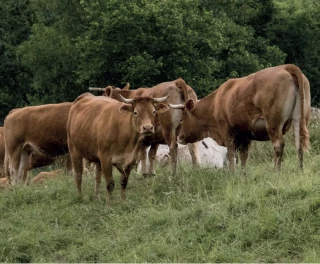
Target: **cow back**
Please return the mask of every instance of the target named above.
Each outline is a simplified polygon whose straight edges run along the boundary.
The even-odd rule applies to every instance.
[[[67,142],[66,126],[68,117],[68,114],[71,107],[72,103],[66,102],[65,103],[44,105],[36,106],[32,106],[16,109],[10,112],[6,118],[4,124],[4,128],[6,143],[6,145],[9,149],[9,151],[17,146],[17,144],[32,144],[50,156],[55,156],[63,154],[68,151]]]

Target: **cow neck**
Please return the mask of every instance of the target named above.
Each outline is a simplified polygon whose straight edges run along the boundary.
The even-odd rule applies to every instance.
[[[194,110],[192,112],[197,118],[201,126],[205,127],[207,131],[214,121],[213,121],[214,101],[215,94],[212,93],[207,96],[203,98],[196,103],[195,104]]]

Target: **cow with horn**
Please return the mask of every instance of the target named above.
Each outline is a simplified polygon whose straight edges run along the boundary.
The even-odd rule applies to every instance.
[[[309,146],[309,136],[307,127],[310,117],[310,88],[308,80],[298,67],[292,64],[288,64],[264,69],[242,78],[230,79],[224,83],[215,91],[197,102],[190,98],[185,104],[168,105],[172,108],[184,109],[178,141],[182,144],[195,142],[209,136],[219,144],[227,147],[229,161],[234,161],[235,151],[240,151],[241,166],[246,166],[250,144],[252,140],[264,141],[270,140],[274,146],[275,164],[275,169],[280,170],[284,146],[284,135],[292,125],[294,134],[295,143],[299,158],[299,167],[303,168],[303,153]],[[234,168],[234,162],[229,162],[230,170]]]
[[[141,147],[140,154],[142,175],[146,176],[150,176],[155,174],[154,169],[157,150],[160,144],[167,144],[169,148],[171,160],[172,172],[174,176],[176,174],[177,160],[177,154],[178,150],[177,143],[177,136],[179,129],[182,111],[170,110],[163,113],[159,113],[157,116],[157,123],[154,135],[144,138],[144,143]],[[165,103],[178,104],[184,103],[189,99],[197,100],[197,96],[193,89],[180,78],[173,81],[161,83],[151,88],[139,88],[135,90],[123,89],[114,89],[109,86],[104,89],[104,95],[108,96],[117,100],[121,100],[120,95],[121,95],[127,98],[134,98],[135,96],[139,96],[162,97],[166,95],[171,95]],[[200,160],[197,148],[197,143],[193,143],[188,145],[192,160],[194,166],[199,166]],[[151,146],[148,154],[149,160],[149,167],[146,166],[146,151],[149,145]],[[90,88],[88,89],[92,90],[94,89]]]
[[[100,199],[100,193],[99,188],[101,181],[101,175],[105,177],[107,193],[107,201],[109,201],[114,186],[114,182],[112,174],[112,167],[115,166],[121,174],[121,197],[125,200],[125,192],[128,180],[131,170],[136,163],[143,139],[148,136],[153,135],[155,131],[155,118],[157,113],[163,113],[170,109],[167,105],[163,103],[169,96],[159,98],[145,97],[136,97],[132,99],[127,99],[120,97],[121,102],[112,99],[104,96],[94,96],[89,93],[85,93],[77,98],[70,110],[67,124],[68,144],[74,171],[75,181],[79,196],[83,195],[81,187],[83,170],[82,159],[84,158],[91,162],[96,163],[94,198]]]

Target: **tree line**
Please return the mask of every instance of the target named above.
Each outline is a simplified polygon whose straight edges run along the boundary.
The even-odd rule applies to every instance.
[[[98,0],[94,1],[84,0],[2,0],[0,6],[1,13],[0,20],[0,124],[11,109],[31,105],[72,101],[80,94],[87,91],[89,86],[103,87],[110,85],[122,87],[129,81],[131,88],[147,87],[182,77],[196,92],[200,98],[217,89],[221,83],[231,78],[244,76],[264,68],[286,63],[293,63],[300,67],[310,81],[313,106],[320,103],[319,79],[320,61],[320,3],[316,0],[146,0]]]

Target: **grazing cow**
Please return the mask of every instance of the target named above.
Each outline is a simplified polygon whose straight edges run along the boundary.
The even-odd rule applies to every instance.
[[[57,178],[63,174],[63,170],[61,169],[56,170],[47,172],[44,172],[46,171],[41,172],[30,181],[31,184],[42,184],[46,181],[50,179],[54,179]]]
[[[154,133],[154,122],[156,113],[161,113],[170,109],[167,105],[162,103],[168,96],[162,98],[140,97],[136,97],[133,99],[122,99],[126,104],[104,96],[94,96],[89,93],[85,93],[77,98],[70,110],[67,125],[68,143],[75,176],[75,181],[80,198],[82,194],[81,186],[82,180],[83,164],[82,159],[84,158],[90,162],[96,163],[95,187],[94,195],[96,199],[100,199],[99,187],[101,182],[101,172],[105,178],[107,191],[107,201],[109,200],[114,186],[114,182],[112,174],[112,167],[115,166],[121,174],[121,197],[125,200],[125,191],[131,169],[136,163],[139,149],[143,138]]]
[[[154,162],[159,144],[165,144],[169,145],[173,176],[176,174],[177,158],[177,136],[179,128],[182,111],[178,111],[171,110],[158,114],[156,122],[156,133],[153,135],[145,138],[140,153],[140,158],[142,162],[142,172],[144,176],[154,175]],[[196,101],[197,100],[197,96],[193,89],[184,82],[181,78],[173,81],[161,83],[151,88],[139,88],[135,90],[123,89],[113,89],[110,86],[106,88],[104,95],[109,96],[117,100],[120,100],[119,96],[121,95],[127,98],[134,98],[135,96],[139,96],[162,97],[166,95],[170,95],[166,103],[179,104],[186,102],[190,98]],[[193,163],[196,167],[199,163],[199,159],[197,151],[197,145],[194,144],[189,145],[189,149]],[[151,145],[151,147],[148,153],[149,159],[149,169],[146,168],[146,148]]]
[[[309,136],[307,127],[310,117],[310,88],[308,80],[297,66],[290,64],[267,68],[242,78],[231,79],[222,84],[218,89],[197,102],[191,99],[183,105],[169,105],[173,108],[185,109],[183,115],[180,132],[178,138],[178,142],[184,144],[197,141],[209,136],[216,140],[218,144],[227,147],[229,161],[234,160],[235,150],[240,152],[241,166],[245,166],[248,156],[249,147],[252,140],[265,141],[270,139],[274,147],[275,157],[275,169],[280,169],[284,145],[283,135],[293,126],[296,147],[298,152],[300,169],[303,167],[303,151],[307,149],[309,144]],[[234,169],[234,162],[229,162],[230,169]]]
[[[62,155],[68,152],[66,126],[69,111],[72,105],[69,101],[64,103],[35,106],[31,106],[12,110],[7,116],[4,122],[5,148],[5,164],[6,173],[9,178],[11,184],[14,185],[22,181],[26,182],[27,172],[34,168],[51,164],[56,156]]]
[[[5,177],[4,164],[5,151],[4,138],[4,128],[2,127],[0,127],[0,178],[3,177]]]

